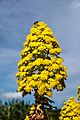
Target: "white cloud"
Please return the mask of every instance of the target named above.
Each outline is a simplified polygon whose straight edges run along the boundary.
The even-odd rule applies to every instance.
[[[12,92],[5,92],[5,94],[4,92],[2,96],[9,99],[20,98],[22,98],[22,93]]]

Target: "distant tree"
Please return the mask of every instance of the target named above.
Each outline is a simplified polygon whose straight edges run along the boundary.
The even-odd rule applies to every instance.
[[[24,101],[12,100],[13,101],[9,101],[2,104],[0,104],[0,120],[24,120],[26,115],[26,113],[27,115],[30,108],[30,104],[28,103],[24,103]]]
[[[65,84],[64,80],[66,79],[67,75],[66,70],[66,66],[65,66],[62,64],[63,60],[62,58],[58,56],[61,52],[61,49],[57,40],[52,31],[48,26],[48,25],[43,22],[40,22],[36,21],[30,30],[30,34],[27,35],[26,40],[24,43],[24,47],[20,54],[21,56],[21,58],[19,62],[18,63],[18,73],[16,74],[18,86],[17,92],[22,92],[23,97],[24,96],[28,94],[31,94],[31,91],[34,91],[35,101],[35,105],[32,106],[31,111],[33,112],[29,113],[29,118],[31,120],[35,119],[38,120],[46,120],[48,119],[44,109],[45,106],[49,106],[47,107],[51,108],[53,107],[48,103],[54,102],[49,99],[52,95],[52,91],[53,89],[57,89],[57,91],[61,91],[65,88]],[[28,117],[26,118],[27,120],[28,118]]]

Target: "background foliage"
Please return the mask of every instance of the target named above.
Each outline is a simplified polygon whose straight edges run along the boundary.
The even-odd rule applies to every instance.
[[[23,101],[15,100],[11,100],[13,101],[9,101],[4,103],[1,101],[0,102],[0,120],[24,120],[26,115],[27,114],[28,114],[30,107],[31,106],[30,103],[28,103]],[[55,111],[54,109],[52,113],[50,110],[46,110],[47,113],[50,119],[51,120],[60,120],[58,119],[59,117],[59,111],[61,110],[57,109]],[[55,118],[52,117],[53,115],[54,117]]]

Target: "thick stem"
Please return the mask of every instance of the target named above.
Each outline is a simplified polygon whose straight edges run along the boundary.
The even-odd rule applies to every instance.
[[[43,113],[44,117],[44,118],[40,120],[48,120],[48,119],[44,106],[44,101],[43,103],[44,99],[44,95],[42,96],[39,95],[37,91],[37,89],[35,89],[35,104],[37,105],[41,104],[41,109]]]

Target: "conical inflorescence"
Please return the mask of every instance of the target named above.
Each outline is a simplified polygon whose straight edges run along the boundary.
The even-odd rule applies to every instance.
[[[80,120],[80,102],[78,102],[73,98],[75,97],[71,97],[68,101],[64,103],[64,105],[61,110],[59,120]]]
[[[42,96],[43,95],[52,96],[52,89],[57,89],[58,91],[62,91],[65,87],[65,83],[64,81],[66,78],[67,77],[66,66],[63,65],[63,59],[58,55],[61,53],[61,49],[57,40],[52,31],[48,26],[48,25],[43,22],[37,22],[36,21],[30,30],[30,35],[29,33],[26,37],[26,41],[24,43],[24,47],[20,54],[21,56],[21,58],[19,62],[18,63],[18,71],[16,75],[17,77],[18,88],[17,91],[23,93],[23,95],[25,95],[29,93],[31,93],[31,91],[37,89],[37,91],[38,95]]]

